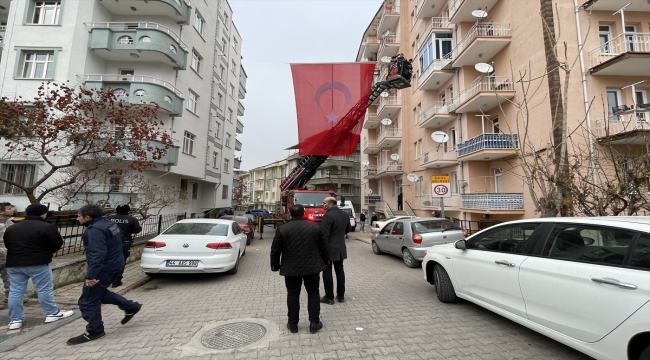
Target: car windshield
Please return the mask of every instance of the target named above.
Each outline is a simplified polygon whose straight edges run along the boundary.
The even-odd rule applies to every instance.
[[[302,206],[306,208],[313,207],[322,207],[323,202],[326,197],[330,197],[332,195],[325,193],[295,193],[294,196],[294,204],[299,204],[304,205]]]
[[[418,233],[420,234],[445,230],[461,230],[461,228],[449,220],[445,219],[441,219],[439,220],[429,220],[414,222],[411,223],[411,228],[414,233]]]
[[[248,218],[246,217],[235,217],[234,219],[238,224],[243,225],[247,225],[248,223]]]
[[[353,214],[352,209],[348,208],[342,208],[342,210],[346,212],[350,217],[354,215]]]
[[[176,223],[166,230],[163,234],[168,235],[197,235],[220,236],[227,236],[230,224],[226,223],[221,223],[217,224],[213,223]]]

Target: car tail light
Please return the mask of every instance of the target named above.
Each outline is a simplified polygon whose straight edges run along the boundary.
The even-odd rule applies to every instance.
[[[165,242],[155,241],[147,241],[145,245],[145,248],[161,248],[166,246],[166,244]]]
[[[230,243],[226,242],[217,242],[215,243],[208,243],[205,247],[217,250],[215,249],[232,249],[232,245]]]
[[[308,217],[308,220],[314,220],[314,216],[310,214]]]
[[[413,233],[412,238],[413,243],[417,244],[421,244],[422,242],[422,236],[419,234],[414,234]]]
[[[379,225],[377,224],[374,225],[375,228],[379,228]]]

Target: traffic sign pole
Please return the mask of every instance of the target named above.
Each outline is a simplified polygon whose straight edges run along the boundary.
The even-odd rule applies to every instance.
[[[441,213],[441,217],[444,218],[445,218],[444,200],[444,197],[441,197],[440,199]]]

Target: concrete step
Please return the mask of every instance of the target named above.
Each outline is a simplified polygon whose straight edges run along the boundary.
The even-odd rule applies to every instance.
[[[409,214],[405,211],[403,211],[393,210],[393,215],[396,216],[409,216]]]

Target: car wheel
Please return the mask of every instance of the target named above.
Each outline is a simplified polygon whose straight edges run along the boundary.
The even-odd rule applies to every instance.
[[[376,255],[380,255],[384,253],[380,250],[380,249],[378,245],[377,245],[375,241],[372,241],[372,247],[373,253]]]
[[[415,259],[409,250],[405,248],[402,252],[403,258],[403,260],[406,266],[410,268],[416,268],[420,266],[420,262]]]
[[[650,345],[649,345],[642,351],[639,357],[639,360],[650,360]]]
[[[439,300],[444,303],[452,303],[457,301],[457,298],[453,286],[449,277],[446,271],[443,267],[439,265],[434,265],[434,285],[436,290],[436,294]]]
[[[240,258],[239,253],[237,259],[235,266],[230,270],[225,273],[228,275],[233,275],[237,274],[239,266],[240,260]]]

